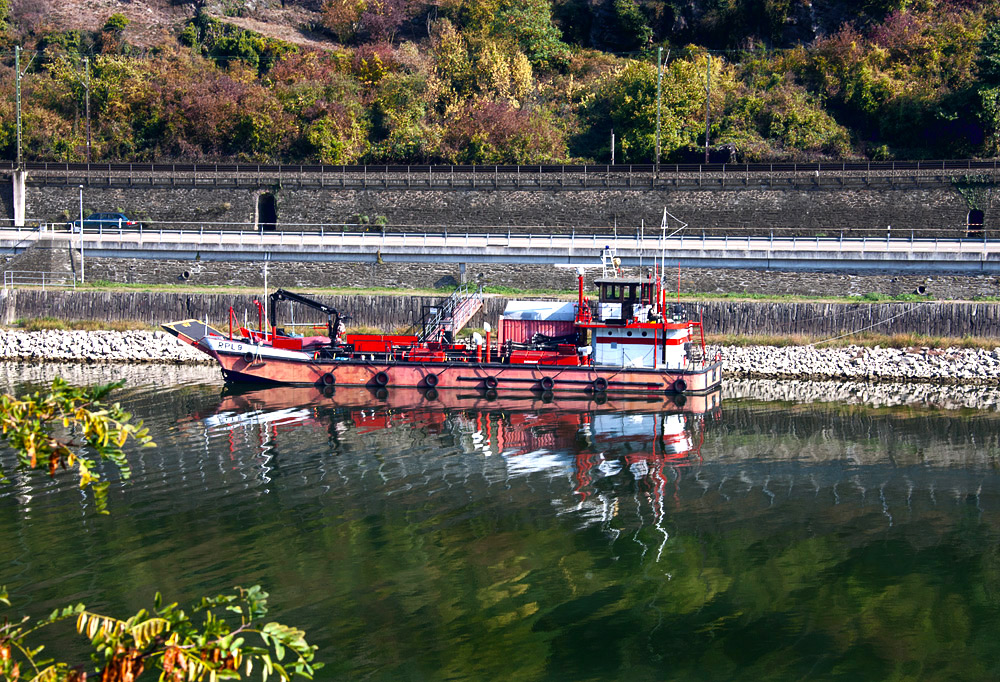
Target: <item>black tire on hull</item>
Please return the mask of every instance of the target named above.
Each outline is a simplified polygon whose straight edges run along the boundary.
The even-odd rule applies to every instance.
[[[336,380],[332,373],[328,372],[321,377],[321,381],[322,385],[327,386],[335,386]]]
[[[497,377],[493,376],[487,376],[484,381],[485,387],[490,390],[495,390],[498,385],[498,381]]]
[[[384,387],[389,383],[389,379],[388,375],[385,371],[381,371],[376,373],[374,377],[374,381],[377,386]]]
[[[434,374],[428,374],[425,378],[425,382],[427,386],[433,388],[438,384],[438,376]]]
[[[542,378],[539,382],[539,387],[544,391],[548,392],[552,390],[554,386],[554,380],[550,377],[547,376]]]

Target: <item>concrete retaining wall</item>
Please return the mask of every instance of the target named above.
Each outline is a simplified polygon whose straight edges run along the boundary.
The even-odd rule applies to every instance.
[[[920,333],[936,336],[960,336],[1000,337],[1000,303],[791,303],[720,301],[687,305],[689,312],[702,311],[707,332],[735,334],[805,334],[820,337],[834,337],[846,332],[867,329],[880,333]],[[205,319],[219,325],[224,325],[231,305],[241,320],[247,310],[251,320],[256,320],[252,295],[115,292],[80,292],[15,290],[0,294],[0,314],[9,323],[21,318],[54,317],[62,319],[138,320],[153,324],[187,318]],[[345,295],[316,297],[353,317],[352,325],[378,327],[390,332],[420,321],[421,306],[438,304],[440,297]],[[481,327],[484,319],[494,324],[507,302],[504,297],[488,297],[485,311],[471,321],[470,326]]]

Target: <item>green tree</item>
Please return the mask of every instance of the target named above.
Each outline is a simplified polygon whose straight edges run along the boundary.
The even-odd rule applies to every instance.
[[[625,42],[624,47],[632,49],[645,47],[652,39],[653,33],[645,18],[634,0],[614,0],[613,6],[620,31]]]
[[[492,25],[492,34],[503,37],[509,36],[525,54],[533,66],[543,69],[565,67],[569,54],[568,46],[562,42],[560,33],[553,23],[550,0],[503,0],[500,4]]]
[[[982,125],[984,134],[983,151],[990,156],[1000,152],[1000,22],[989,25],[980,42],[976,59],[976,68],[979,84],[976,90],[978,108],[978,119]]]
[[[116,34],[120,34],[124,32],[127,27],[131,23],[127,16],[121,13],[113,13],[107,20],[103,27],[104,31]]]
[[[5,36],[10,29],[10,0],[0,0],[0,36]]]
[[[608,129],[614,128],[622,152],[618,159],[630,163],[649,163],[655,155],[657,104],[656,97],[657,70],[653,64],[630,60],[625,66],[610,73],[598,84],[594,98],[588,105],[587,116],[591,123]],[[699,135],[703,133],[703,120],[706,94],[705,87],[706,60],[703,56],[694,60],[674,59],[664,71],[661,93],[661,156],[665,159],[678,150],[696,143]],[[725,91],[732,88],[732,72],[721,59],[712,59],[713,97],[721,97]]]
[[[990,87],[1000,85],[1000,23],[993,23],[988,27],[979,43],[976,64],[978,78],[984,84]]]

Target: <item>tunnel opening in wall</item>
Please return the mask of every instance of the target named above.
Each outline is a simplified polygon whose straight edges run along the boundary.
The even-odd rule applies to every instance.
[[[984,211],[977,209],[973,209],[969,211],[967,219],[967,238],[981,239],[985,236],[984,227]]]
[[[275,231],[277,222],[277,205],[275,196],[269,192],[258,195],[257,204],[258,228],[262,231]]]

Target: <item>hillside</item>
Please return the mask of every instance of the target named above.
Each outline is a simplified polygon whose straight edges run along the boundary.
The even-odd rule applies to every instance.
[[[372,0],[0,0],[5,53],[0,80],[12,93],[14,44],[36,54],[24,79],[25,156],[34,159],[84,161],[86,154],[83,56],[90,59],[93,160],[179,159],[345,163],[527,163],[610,160],[611,130],[616,132],[616,162],[641,163],[655,159],[657,109],[663,162],[701,160],[707,111],[714,158],[736,161],[993,157],[1000,139],[1000,2],[967,0],[781,0]],[[0,103],[0,157],[16,156],[11,97]],[[665,56],[659,105],[657,101],[657,49]]]
[[[141,0],[124,2],[120,0],[61,0],[57,2],[38,0],[42,6],[44,33],[74,31],[98,32],[111,14],[118,12],[125,14],[130,21],[128,28],[129,43],[138,47],[149,48],[175,41],[187,22],[193,18],[198,8],[198,3],[176,2],[172,0]],[[281,6],[278,2],[274,6],[264,3],[252,12],[245,12],[245,16],[227,16],[225,3],[216,3],[215,7],[208,6],[208,12],[240,27],[268,37],[319,49],[331,47],[329,38],[312,34],[303,28],[319,21],[319,13],[298,5]]]

